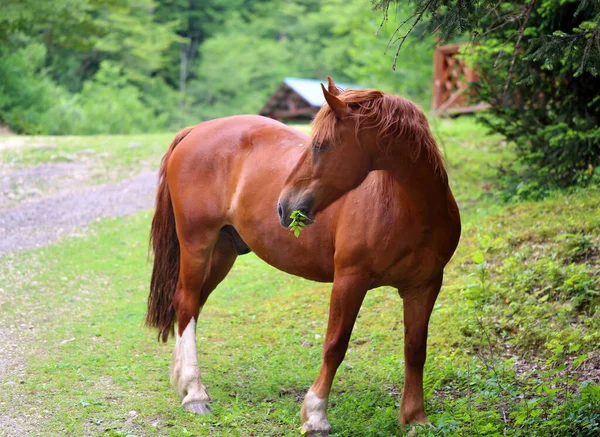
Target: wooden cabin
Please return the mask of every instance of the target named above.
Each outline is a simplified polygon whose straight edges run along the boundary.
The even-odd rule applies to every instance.
[[[325,101],[323,95],[321,84],[327,87],[327,82],[318,80],[298,78],[285,78],[276,91],[272,94],[259,112],[260,115],[280,120],[292,120],[303,121],[312,120]],[[362,87],[352,84],[336,83],[339,87],[344,89],[349,88],[357,89]]]

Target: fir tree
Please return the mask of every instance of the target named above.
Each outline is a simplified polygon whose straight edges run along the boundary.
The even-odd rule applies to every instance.
[[[600,76],[600,2],[589,0],[523,0],[511,2],[494,0],[467,1],[463,0],[413,0],[413,12],[398,28],[393,42],[399,51],[407,35],[413,31],[421,34],[435,32],[442,43],[454,38],[467,38],[471,41],[466,52],[480,73],[479,96],[491,104],[491,110],[480,117],[493,130],[502,134],[514,145],[517,159],[503,170],[505,187],[509,196],[531,197],[542,195],[552,188],[600,181]],[[382,0],[374,3],[375,7],[383,10],[385,17],[396,0]]]

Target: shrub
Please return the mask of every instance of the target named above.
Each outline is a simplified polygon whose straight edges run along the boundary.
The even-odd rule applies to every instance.
[[[79,94],[66,97],[56,104],[52,111],[47,113],[44,120],[48,133],[55,134],[112,134],[119,133],[124,134],[155,131],[165,128],[166,115],[160,116],[154,112],[153,108],[145,102],[139,89],[130,83],[119,67],[109,62],[103,62],[93,79],[84,83],[83,88]]]
[[[0,46],[0,109],[1,121],[6,124],[13,130],[20,133],[47,133],[44,117],[57,99],[62,99],[65,93],[50,80],[44,69],[44,62],[46,54],[46,48],[41,44],[34,43],[13,51]]]
[[[502,134],[511,142],[517,158],[501,169],[506,198],[540,198],[553,189],[585,184],[600,180],[600,97],[596,95],[600,85],[598,66],[600,62],[600,2],[542,0],[537,2],[524,2],[521,12],[515,7],[515,23],[497,30],[476,49],[475,61],[481,73],[480,97],[492,104],[490,113],[480,118],[494,131]]]
[[[85,82],[80,94],[72,94],[55,84],[48,76],[43,66],[46,58],[46,49],[42,44],[33,43],[14,51],[0,47],[0,106],[1,121],[18,133],[37,134],[88,134],[111,133],[137,133],[161,130],[166,128],[168,111],[161,111],[160,115],[154,108],[166,101],[166,92],[161,92],[164,97],[163,102],[154,101],[149,105],[139,88],[133,85],[119,67],[109,62],[103,62],[93,79]]]

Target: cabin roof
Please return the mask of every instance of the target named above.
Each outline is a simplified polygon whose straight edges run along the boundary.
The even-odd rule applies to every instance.
[[[296,78],[289,77],[284,79],[284,83],[291,88],[313,106],[321,107],[325,101],[321,87],[321,83],[327,88],[327,81],[321,81],[312,79]],[[357,89],[358,88],[363,88],[354,84],[340,83],[336,83],[337,86],[344,89],[351,88]]]

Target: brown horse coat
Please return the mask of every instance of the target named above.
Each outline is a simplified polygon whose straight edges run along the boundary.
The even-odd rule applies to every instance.
[[[326,414],[327,399],[336,370],[344,356],[355,319],[367,289],[385,285],[396,287],[405,301],[405,351],[406,377],[400,422],[425,422],[422,387],[428,320],[441,284],[442,271],[456,248],[460,234],[460,219],[441,159],[423,113],[410,102],[375,90],[351,91],[340,95],[330,82],[331,95],[325,91],[328,103],[317,117],[312,138],[271,119],[248,115],[212,120],[180,132],[163,159],[152,238],[155,256],[147,323],[158,328],[165,341],[177,318],[179,332],[173,357],[172,380],[184,397],[185,408],[204,413],[209,399],[197,368],[194,324],[208,296],[229,271],[239,251],[246,246],[271,265],[288,273],[321,282],[334,282],[323,363],[319,377],[307,395],[302,410],[303,430],[314,435],[326,435],[330,429]],[[299,208],[315,219],[297,238],[281,224],[289,224],[289,212]],[[406,143],[401,150],[392,150],[387,144]]]

